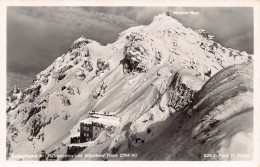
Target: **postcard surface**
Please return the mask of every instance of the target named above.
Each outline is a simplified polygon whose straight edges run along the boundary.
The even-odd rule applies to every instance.
[[[21,2],[16,5],[7,3],[4,11],[6,18],[6,47],[6,66],[5,107],[2,113],[5,117],[6,161],[242,161],[253,162],[255,155],[255,119],[256,113],[255,104],[255,69],[257,58],[255,40],[255,5],[231,6],[205,6],[169,4],[159,5],[143,4],[142,6],[113,4],[108,5],[83,3],[79,5],[71,2],[71,6],[56,3],[29,5]]]

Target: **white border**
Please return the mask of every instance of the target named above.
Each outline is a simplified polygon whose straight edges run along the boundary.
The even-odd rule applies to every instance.
[[[161,6],[162,7],[169,7],[171,6],[176,7],[180,6],[187,7],[255,7],[259,6],[259,1],[257,0],[202,0],[164,0],[163,2],[160,0],[105,0],[53,0],[19,0],[0,0],[1,4],[5,6],[144,6],[153,7],[151,6],[157,7]]]
[[[249,1],[217,0],[210,0],[176,1],[164,0],[166,1],[154,0],[134,0],[130,1],[122,0],[96,0],[74,1],[70,0],[54,1],[49,0],[21,1],[0,1],[0,51],[0,77],[1,81],[0,88],[0,119],[2,120],[0,124],[0,131],[1,137],[0,148],[2,148],[0,154],[1,166],[36,166],[63,166],[65,167],[74,165],[83,166],[102,166],[106,167],[113,166],[124,167],[133,166],[166,166],[199,166],[206,167],[210,166],[217,167],[223,166],[234,167],[232,166],[243,167],[260,166],[259,158],[260,158],[259,150],[260,146],[259,144],[260,138],[259,134],[260,102],[260,74],[259,76],[260,68],[260,61],[259,39],[260,35],[259,31],[260,15],[259,9],[260,5],[260,1]],[[24,161],[20,162],[16,161],[5,161],[6,153],[5,137],[6,131],[6,114],[5,106],[6,100],[6,47],[6,11],[8,6],[130,6],[167,7],[171,6],[176,7],[182,6],[183,7],[254,7],[254,59],[255,57],[254,66],[254,102],[255,106],[254,111],[254,147],[255,145],[254,161],[248,162],[213,162],[211,161],[207,162],[177,161],[137,161],[139,162],[133,161],[129,162],[125,161],[114,162],[88,161],[56,162],[32,162]]]

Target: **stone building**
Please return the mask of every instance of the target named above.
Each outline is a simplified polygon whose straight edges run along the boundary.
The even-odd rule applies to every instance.
[[[82,122],[80,124],[80,143],[91,141],[95,140],[104,129],[104,125],[102,124],[93,122],[90,124]]]

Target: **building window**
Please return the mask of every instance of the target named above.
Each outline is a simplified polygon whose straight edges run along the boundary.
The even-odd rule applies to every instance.
[[[89,127],[84,127],[85,132],[86,131],[89,131]]]
[[[89,133],[84,133],[85,138],[86,137],[89,137]]]
[[[95,136],[97,136],[97,133],[95,133]]]

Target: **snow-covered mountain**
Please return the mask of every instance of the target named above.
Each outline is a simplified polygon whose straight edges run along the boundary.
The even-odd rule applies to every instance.
[[[66,154],[67,148],[70,144],[71,137],[78,136],[80,129],[80,122],[96,122],[105,125],[105,129],[95,141],[84,143],[88,146],[82,153],[94,154],[135,152],[140,154],[136,159],[185,159],[189,160],[206,159],[194,150],[203,150],[199,143],[209,145],[217,143],[211,150],[205,147],[205,152],[210,153],[218,148],[223,148],[219,152],[229,152],[232,148],[217,147],[224,139],[238,142],[235,138],[240,135],[245,136],[244,130],[252,128],[252,93],[253,89],[251,81],[253,77],[252,66],[252,55],[222,46],[214,41],[214,37],[203,30],[196,31],[185,27],[175,19],[164,14],[154,16],[153,22],[146,26],[133,27],[121,33],[115,42],[104,46],[93,40],[81,37],[72,44],[68,52],[59,57],[46,69],[36,76],[31,86],[23,91],[16,87],[8,93],[7,102],[7,155],[9,159],[16,159],[11,155],[28,154],[36,154],[40,155],[42,150],[59,154]],[[239,121],[244,120],[244,116],[247,121],[245,127]],[[164,147],[158,144],[163,142],[168,144]],[[228,66],[241,63],[245,64],[230,67]],[[234,130],[233,126],[238,126],[238,131]],[[80,160],[93,158],[74,158]],[[188,138],[195,141],[189,143]],[[242,99],[243,103],[236,104]],[[142,150],[149,151],[145,154]],[[225,129],[233,128],[229,131]],[[193,158],[196,153],[197,158]]]

